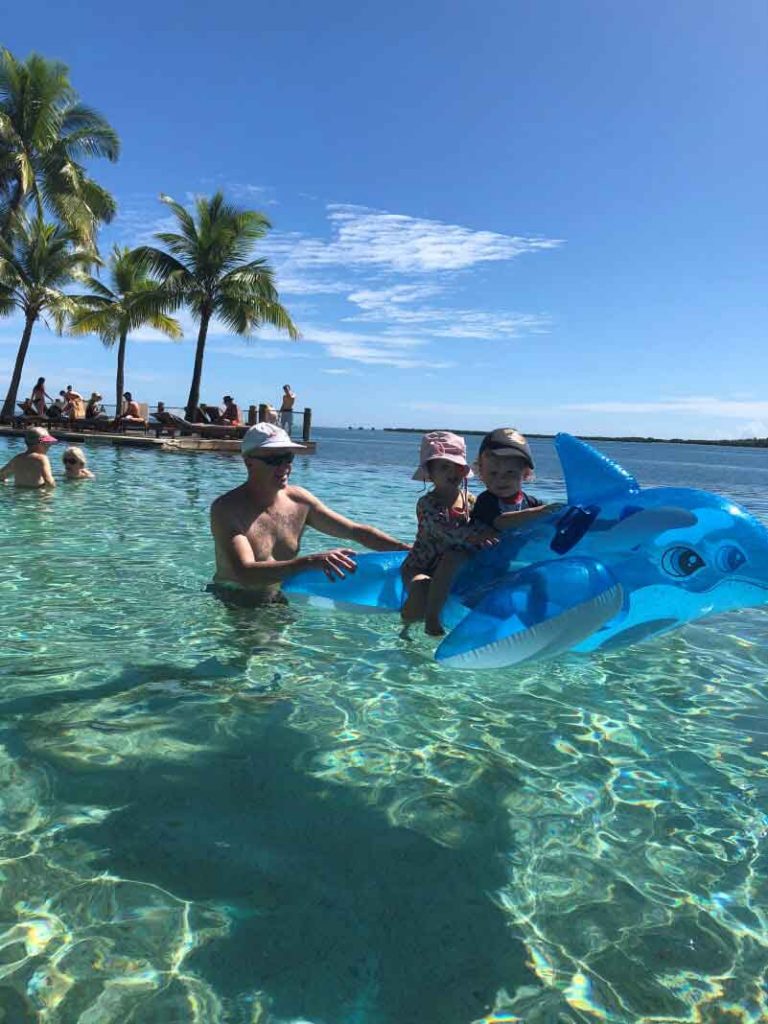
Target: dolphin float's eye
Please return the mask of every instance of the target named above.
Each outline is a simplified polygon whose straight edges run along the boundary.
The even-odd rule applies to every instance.
[[[742,551],[737,547],[732,545],[725,545],[719,551],[717,557],[717,566],[723,572],[732,572],[736,570],[746,562],[746,557]]]
[[[667,550],[664,554],[662,560],[662,568],[671,575],[677,577],[689,577],[705,566],[705,562],[695,550],[680,545]]]

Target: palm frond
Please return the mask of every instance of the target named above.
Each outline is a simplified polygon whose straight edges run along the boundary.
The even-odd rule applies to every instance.
[[[113,162],[117,160],[120,154],[120,140],[115,131],[102,115],[92,108],[78,101],[64,111],[61,120],[61,129],[62,143],[70,157],[103,157]]]
[[[169,254],[160,249],[149,246],[140,246],[133,250],[133,256],[139,269],[144,272],[157,276],[161,281],[173,277],[181,280],[188,276],[192,282],[192,276],[184,264]]]

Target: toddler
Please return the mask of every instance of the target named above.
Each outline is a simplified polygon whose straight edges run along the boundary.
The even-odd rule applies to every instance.
[[[66,448],[63,454],[63,461],[65,469],[65,479],[69,480],[86,479],[90,479],[94,478],[94,474],[87,468],[85,455],[81,448],[72,446]]]
[[[446,431],[436,431],[425,434],[421,443],[419,467],[413,475],[414,479],[432,482],[433,488],[417,501],[418,530],[414,544],[402,567],[403,580],[407,594],[401,613],[406,629],[410,623],[424,619],[426,632],[431,635],[441,635],[440,614],[447,592],[436,605],[431,590],[432,577],[446,555],[456,548],[475,547],[491,537],[491,531],[472,529],[470,523],[474,499],[467,491],[467,479],[471,474],[466,455],[466,446],[462,437]]]
[[[533,476],[534,464],[528,443],[524,436],[513,428],[499,428],[485,435],[480,446],[476,467],[486,490],[480,494],[474,503],[471,515],[470,539],[475,539],[475,545],[493,543],[488,537],[498,539],[498,532],[521,527],[543,514],[547,514],[561,506],[547,505],[522,490],[522,484]],[[453,545],[444,555],[436,569],[429,589],[429,632],[435,635],[443,635],[440,616],[456,573],[467,559],[471,546]]]
[[[477,462],[478,474],[487,488],[478,498],[472,513],[473,522],[490,527],[498,531],[519,528],[540,515],[553,511],[556,506],[546,504],[522,490],[522,485],[533,476],[534,464],[527,440],[520,432],[513,428],[498,428],[484,436],[480,446]]]

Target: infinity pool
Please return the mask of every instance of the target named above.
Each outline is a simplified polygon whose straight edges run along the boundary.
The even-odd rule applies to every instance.
[[[452,674],[432,663],[427,640],[400,641],[394,619],[287,609],[228,610],[203,591],[213,571],[207,516],[210,500],[242,479],[240,460],[225,456],[151,452],[92,445],[87,453],[98,478],[43,494],[0,488],[4,641],[0,649],[0,1021],[54,1024],[428,1024],[765,1020],[768,886],[768,614],[755,609],[698,624],[665,639],[596,659],[569,659],[515,671]],[[419,485],[409,481],[419,443],[416,435],[320,431],[318,455],[296,461],[293,478],[344,512],[410,539]],[[605,445],[647,485],[672,483],[724,491],[768,521],[768,459],[766,452],[668,445]],[[560,498],[563,490],[551,445],[534,442],[540,475],[533,493]],[[307,535],[306,551],[323,547],[322,537]],[[20,445],[0,441],[2,460]]]

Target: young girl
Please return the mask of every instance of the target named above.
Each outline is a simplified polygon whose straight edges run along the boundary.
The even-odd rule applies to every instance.
[[[466,446],[462,437],[446,431],[429,432],[422,438],[419,465],[412,479],[432,482],[433,488],[417,501],[418,532],[413,546],[402,567],[403,581],[408,595],[402,607],[401,615],[406,628],[412,622],[424,619],[427,635],[443,635],[439,615],[444,597],[436,609],[431,598],[431,579],[445,555],[453,549],[476,546],[484,541],[483,531],[471,531],[468,527],[475,499],[467,490],[467,479],[471,474],[466,455]]]
[[[67,447],[63,454],[63,461],[65,469],[65,479],[69,480],[88,479],[94,479],[94,474],[87,467],[85,453],[78,447]]]

